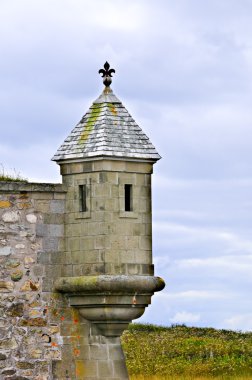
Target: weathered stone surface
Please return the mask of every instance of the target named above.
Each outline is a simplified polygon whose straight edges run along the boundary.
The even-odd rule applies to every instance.
[[[20,320],[19,325],[22,326],[46,326],[47,322],[46,320],[40,317],[36,317],[38,318],[29,318]]]
[[[30,280],[29,280],[25,281],[25,282],[20,289],[20,291],[24,292],[33,291],[37,291],[39,288],[40,287],[39,283],[35,283]]]
[[[35,364],[34,362],[22,361],[18,361],[20,362],[17,362],[16,366],[18,367],[16,368],[25,369],[30,369],[34,368]]]
[[[25,245],[23,244],[16,244],[15,247],[17,249],[25,249]]]
[[[8,260],[5,265],[5,268],[15,268],[19,266],[20,265],[20,261],[13,259],[12,260]]]
[[[19,215],[17,211],[7,211],[9,212],[5,212],[2,216],[2,220],[7,223],[14,223],[19,221]]]
[[[9,201],[0,200],[0,208],[7,208],[11,207],[11,202]]]
[[[18,303],[16,304],[12,304],[7,310],[8,315],[10,315],[12,317],[22,317],[24,313],[24,304],[22,303]]]
[[[37,318],[29,318],[20,320],[19,325],[22,326],[46,326],[47,322],[45,319],[39,317]]]
[[[27,214],[26,217],[26,219],[29,223],[34,224],[37,222],[37,216],[33,214]]]
[[[3,247],[0,247],[0,256],[6,256],[10,255],[12,250],[11,247],[7,246]]]
[[[12,292],[14,288],[14,284],[12,282],[8,281],[0,281],[0,293]]]
[[[3,353],[0,353],[0,360],[5,360],[7,357],[7,355]]]
[[[40,359],[42,357],[43,353],[44,352],[40,349],[35,349],[30,352],[30,357],[34,359]]]
[[[11,337],[13,338],[1,340],[0,343],[0,349],[4,349],[8,350],[11,349],[15,349],[19,346],[18,345],[14,337]]]
[[[31,380],[28,378],[23,376],[15,375],[13,376],[11,376],[4,379],[5,380]]]
[[[33,264],[35,262],[34,258],[29,256],[25,256],[24,258],[24,262],[25,268],[29,268],[31,264]]]
[[[11,277],[12,281],[16,282],[22,279],[23,275],[23,271],[19,270],[17,270],[11,273]]]
[[[13,368],[7,368],[3,370],[2,373],[4,375],[12,375],[16,373],[16,370]]]

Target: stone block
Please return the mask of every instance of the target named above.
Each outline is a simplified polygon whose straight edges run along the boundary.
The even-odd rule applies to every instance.
[[[120,344],[115,344],[113,345],[108,345],[109,353],[109,359],[112,360],[124,360],[124,354],[122,348]]]
[[[151,223],[147,223],[143,226],[145,226],[145,235],[148,236],[152,236],[152,225]]]
[[[89,376],[92,377],[97,377],[97,361],[93,360],[81,360],[83,361],[76,360],[76,379],[80,379],[82,380]]]
[[[31,224],[36,224],[37,222],[37,216],[34,214],[27,214],[26,217],[27,222]]]
[[[47,236],[52,237],[63,237],[64,235],[64,226],[60,224],[48,224],[46,225],[45,225],[47,233]]]
[[[2,208],[5,209],[3,208],[8,208],[12,206],[11,202],[7,200],[0,200],[0,209]]]
[[[72,253],[72,263],[75,264],[94,263],[100,262],[99,261],[99,252],[97,251],[75,251],[73,252]]]
[[[66,260],[65,262],[65,252],[63,251],[55,251],[57,252],[52,252],[50,253],[51,259],[51,264],[65,264]]]
[[[106,274],[115,275],[122,274],[127,274],[127,269],[126,264],[117,264],[119,265],[112,263],[105,263],[105,272]]]
[[[66,194],[64,193],[54,193],[53,199],[58,200],[65,200],[66,196]]]
[[[42,280],[42,291],[45,292],[51,292],[53,289],[53,279],[46,277],[45,276]]]
[[[80,236],[81,232],[81,224],[79,223],[77,224],[67,224],[65,227],[65,236],[68,237],[75,237]]]
[[[41,264],[50,264],[51,260],[51,253],[46,251],[39,251],[37,254],[37,262]]]
[[[76,378],[75,368],[75,364],[73,359],[68,358],[68,360],[63,361],[52,361],[52,379],[59,380],[75,380]]]
[[[73,266],[71,265],[62,265],[62,269],[61,274],[63,277],[68,277],[68,276],[70,277],[74,275],[79,276],[75,274],[73,274]]]
[[[45,270],[43,265],[33,265],[32,268],[32,272],[35,277],[39,277],[44,275],[44,270]]]
[[[80,239],[76,238],[70,238],[68,239],[67,240],[67,249],[70,251],[80,251]]]
[[[60,214],[64,214],[65,210],[65,202],[61,200],[57,200],[53,199],[50,203],[50,211],[53,213]]]
[[[51,279],[58,277],[61,275],[61,265],[47,265],[43,268],[45,268],[45,278],[47,277]]]
[[[14,284],[10,281],[6,281],[0,280],[0,293],[8,293],[13,291],[14,289]]]
[[[141,223],[134,223],[133,227],[132,225],[133,231],[133,236],[137,236],[146,235],[145,225]]]
[[[99,197],[106,198],[111,196],[111,188],[110,184],[106,183],[102,183],[104,184],[100,184],[94,185],[92,186],[93,190],[93,197]]]
[[[151,236],[141,236],[140,239],[140,249],[149,250],[151,250],[152,246],[152,240]]]
[[[115,250],[110,250],[112,249],[105,251],[105,262],[108,263],[112,263],[119,264],[121,259],[121,255],[120,253],[121,251]],[[126,251],[122,251],[124,253]]]
[[[37,212],[48,213],[49,211],[49,203],[45,201],[41,200],[37,200],[34,202],[34,206]]]
[[[5,223],[15,223],[19,221],[19,213],[16,211],[9,211],[4,213],[3,212],[2,219]]]
[[[113,360],[114,370],[114,375],[115,377],[119,377],[119,379],[124,379],[122,378],[128,379],[128,373],[125,361],[123,360],[115,360],[114,362]]]
[[[133,232],[134,225],[131,220],[120,220],[118,223],[118,219],[117,221],[114,225],[115,234],[117,235],[124,236],[132,236]]]
[[[136,275],[140,274],[140,269],[139,265],[133,263],[131,264],[127,264],[127,271],[129,275]]]
[[[72,265],[73,276],[77,276],[77,277],[82,275],[83,273],[83,267],[86,265],[80,264],[76,264]],[[91,264],[87,264],[90,266],[91,266]]]
[[[151,265],[147,264],[141,264],[141,274],[144,275],[152,275],[153,277],[154,273],[154,266],[152,263]]]
[[[113,364],[111,361],[107,361],[101,360],[98,363],[98,375],[99,379],[107,379],[105,378],[113,379]]]
[[[118,182],[120,185],[129,184],[135,185],[136,183],[136,174],[134,173],[128,174],[124,173],[120,173],[118,177]],[[124,186],[123,189],[124,191]]]
[[[111,246],[111,250],[122,250],[127,249],[126,243],[125,241],[125,237],[123,236],[112,235],[110,240]]]
[[[5,247],[1,247],[0,250],[0,256],[9,256],[12,252],[12,248],[9,246],[3,246]]]
[[[125,236],[125,241],[127,249],[128,250],[133,250],[133,249],[135,250],[139,248],[139,238],[136,236]]]
[[[136,262],[139,264],[151,264],[152,262],[152,255],[151,251],[150,251],[140,250],[142,251],[137,251],[136,254]]]
[[[137,174],[136,177],[136,185],[139,186],[144,186],[145,184],[145,174]]]
[[[134,263],[135,261],[135,251],[121,251],[120,254],[120,263]]]
[[[150,163],[131,162],[126,162],[126,171],[134,173],[152,173],[153,169],[153,165]]]
[[[44,251],[49,251],[49,252],[53,251],[57,251],[59,248],[59,239],[54,237],[49,237],[45,239],[43,239],[42,246]]]
[[[42,237],[46,236],[47,231],[47,227],[43,224],[37,224],[36,227],[36,236],[38,237]]]
[[[104,209],[106,210],[113,211],[115,212],[119,210],[119,199],[117,198],[109,198],[105,200],[105,204]]]
[[[105,264],[103,263],[99,263],[101,264],[85,264],[81,266],[81,275],[98,275],[105,274]]]
[[[94,345],[90,345],[90,359],[100,360],[104,360],[108,359],[108,348],[106,344],[92,344]]]
[[[110,248],[110,237],[108,236],[101,235],[103,236],[99,236],[95,238],[95,242],[94,247],[96,249],[101,249]]]
[[[65,215],[63,214],[56,213],[54,214],[47,213],[43,215],[43,219],[45,224],[64,224]]]

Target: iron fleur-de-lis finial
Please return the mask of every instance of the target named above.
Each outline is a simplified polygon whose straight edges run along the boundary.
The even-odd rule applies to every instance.
[[[110,64],[106,61],[104,65],[104,69],[100,69],[99,72],[99,74],[102,74],[103,82],[106,87],[109,87],[112,82],[112,73],[115,73],[115,70],[111,68],[110,69]]]

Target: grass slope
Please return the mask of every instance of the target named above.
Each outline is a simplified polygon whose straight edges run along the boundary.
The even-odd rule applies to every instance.
[[[132,324],[127,332],[126,330],[122,337],[122,343],[126,358],[128,370],[132,380],[153,379],[202,379],[212,377],[223,379],[252,379],[252,333],[243,333],[226,330],[218,330],[211,328],[198,328],[182,326],[163,327],[152,325]]]

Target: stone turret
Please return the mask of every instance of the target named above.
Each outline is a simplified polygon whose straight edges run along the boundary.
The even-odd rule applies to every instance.
[[[65,246],[66,250],[62,276],[55,281],[56,292],[64,293],[69,300],[71,306],[77,309],[90,328],[89,338],[97,343],[103,336],[103,349],[107,350],[104,340],[109,344],[110,339],[117,339],[132,320],[141,316],[148,305],[154,292],[161,290],[164,286],[163,280],[155,276],[152,261],[152,225],[151,202],[151,176],[154,164],[160,157],[151,142],[112,91],[110,87],[113,70],[107,62],[99,72],[103,75],[105,87],[103,91],[57,151],[53,158],[60,166],[66,193]],[[107,359],[112,362],[108,379],[127,379],[127,370],[121,366],[121,375],[115,370],[112,358]],[[96,379],[104,378],[97,375]]]

